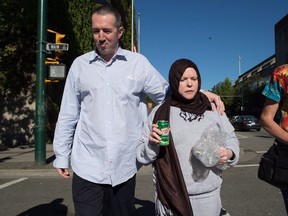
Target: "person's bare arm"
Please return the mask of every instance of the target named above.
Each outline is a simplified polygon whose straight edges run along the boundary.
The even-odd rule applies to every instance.
[[[274,121],[274,118],[278,109],[279,105],[279,103],[270,99],[267,98],[265,102],[263,110],[261,114],[260,121],[263,128],[270,134],[280,141],[286,144],[288,144],[288,133],[283,129],[281,127],[278,123]]]

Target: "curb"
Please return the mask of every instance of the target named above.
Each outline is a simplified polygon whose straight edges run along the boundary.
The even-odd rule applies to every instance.
[[[43,168],[45,169],[0,169],[0,176],[3,177],[45,177],[60,177],[55,168],[51,168],[47,169]],[[149,164],[149,166],[142,166],[140,170],[138,170],[138,173],[152,175],[152,168]],[[73,174],[72,169],[70,169],[71,174]]]
[[[7,170],[0,170],[0,176],[3,177],[40,177],[59,177],[59,175],[56,170],[57,169],[24,169],[26,170],[20,169],[11,169]]]

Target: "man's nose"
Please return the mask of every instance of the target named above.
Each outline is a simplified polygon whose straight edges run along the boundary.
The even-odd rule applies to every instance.
[[[105,40],[104,33],[101,29],[99,32],[99,40],[103,40],[104,41]]]
[[[105,39],[99,39],[99,43],[102,44],[106,43],[105,42]]]

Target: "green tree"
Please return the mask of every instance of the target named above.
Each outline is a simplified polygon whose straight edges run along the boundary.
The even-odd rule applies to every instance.
[[[31,0],[15,1],[11,0],[1,0],[0,21],[0,99],[1,103],[0,107],[2,115],[0,122],[0,146],[10,146],[33,143],[33,127],[31,126],[34,120],[34,113],[31,107],[35,98],[34,90],[35,86],[36,42],[37,42],[36,35],[37,9],[37,0]]]
[[[63,61],[67,66],[67,70],[69,69],[74,59],[78,56],[96,48],[93,39],[91,29],[91,15],[94,10],[102,5],[95,2],[97,1],[85,0],[65,0],[61,1],[55,0],[49,0],[48,17],[48,28],[52,29],[67,36],[62,40],[69,44],[69,51],[63,55]],[[49,140],[53,139],[55,125],[57,120],[59,109],[59,104],[61,103],[61,99],[64,86],[64,81],[57,84],[47,85],[47,99],[48,103],[47,110],[47,135]],[[119,1],[111,1],[113,6],[117,7],[121,14],[125,31],[121,39],[121,46],[126,49],[130,49],[131,30],[131,22],[126,21],[131,19],[131,1],[127,0],[122,0],[120,4]],[[129,14],[124,12],[129,11]]]
[[[232,83],[228,77],[227,76],[223,82],[220,82],[216,84],[216,85],[212,87],[212,92],[220,96],[222,101],[224,102],[226,109],[226,111],[227,115],[231,115],[232,113],[231,107],[233,106],[233,98],[238,96],[236,96],[234,95],[234,91]]]
[[[0,146],[14,146],[26,144],[34,144],[33,137],[35,97],[36,73],[36,53],[37,33],[37,6],[38,0],[24,0],[20,1],[10,0],[0,0],[1,3],[0,18],[0,106],[2,117],[0,120]],[[63,42],[69,43],[69,51],[64,54],[61,61],[67,65],[67,71],[75,58],[80,55],[95,48],[92,38],[91,29],[91,12],[101,5],[92,0],[49,0],[47,11],[47,27],[62,34],[66,35]],[[64,81],[46,85],[47,95],[47,140],[53,140],[54,129],[57,118],[64,85]],[[121,40],[123,48],[130,49],[131,29],[131,23],[127,20],[131,20],[131,0],[111,0],[112,5],[117,7],[122,14],[125,31],[123,38]],[[47,42],[54,42],[53,37],[47,33]],[[53,58],[53,54],[46,56]]]

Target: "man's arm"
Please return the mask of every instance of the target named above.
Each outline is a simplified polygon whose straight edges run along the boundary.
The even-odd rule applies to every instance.
[[[225,111],[225,106],[223,102],[220,97],[220,96],[217,95],[211,92],[207,91],[201,91],[202,93],[206,95],[211,103],[213,111],[214,109],[218,109],[216,110],[221,114],[223,114]],[[216,104],[216,108],[215,106]]]
[[[57,171],[60,175],[65,178],[69,178],[69,172],[70,158],[75,130],[79,118],[80,112],[80,95],[77,89],[73,71],[73,64],[67,77],[63,94],[62,98],[60,111],[56,125],[53,143],[53,148],[55,156],[56,157],[52,165],[57,169]]]
[[[282,129],[280,125],[274,121],[274,118],[278,109],[279,105],[279,102],[266,98],[266,99],[262,113],[260,119],[262,127],[270,134],[280,141],[286,144],[288,144],[288,133],[283,129]]]

